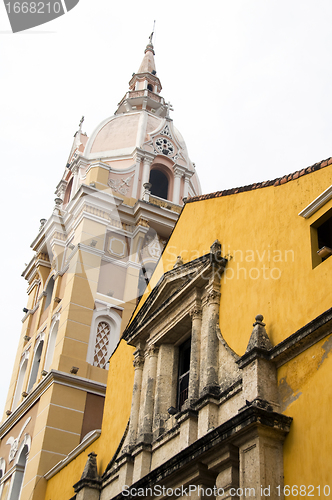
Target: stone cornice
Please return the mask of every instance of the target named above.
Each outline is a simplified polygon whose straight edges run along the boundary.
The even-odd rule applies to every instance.
[[[80,454],[91,444],[99,438],[101,434],[101,430],[99,429],[93,431],[75,448],[68,454],[66,458],[59,462],[51,469],[44,475],[45,479],[49,480],[62,469],[66,466]]]
[[[152,487],[157,484],[161,484],[164,480],[180,471],[190,463],[194,465],[204,457],[212,450],[218,448],[232,440],[236,440],[240,439],[241,435],[248,433],[249,429],[253,430],[258,427],[262,428],[266,427],[271,431],[286,435],[289,431],[292,418],[281,414],[263,409],[253,405],[246,408],[223,424],[212,430],[158,467],[131,485],[131,488],[143,488]],[[109,479],[112,479],[112,471],[106,471],[103,477],[103,487],[107,485]],[[113,500],[119,500],[123,499],[122,492],[111,499]]]
[[[332,185],[331,185],[305,208],[301,211],[298,215],[306,219],[310,218],[313,214],[317,211],[329,201],[332,199]]]
[[[271,349],[269,352],[270,359],[279,367],[283,365],[319,341],[332,333],[332,307],[308,323],[284,340]]]
[[[123,338],[129,343],[152,323],[156,324],[157,319],[163,311],[179,303],[179,298],[182,302],[185,296],[187,297],[189,290],[195,288],[202,280],[206,281],[209,271],[212,272],[213,266],[210,261],[210,253],[171,270],[165,273],[154,288],[137,314],[132,320],[123,333]],[[183,313],[189,313],[193,305],[196,301],[196,290],[187,305],[188,311],[183,311]],[[225,262],[221,262],[221,266],[224,267]],[[164,299],[159,300],[162,294]],[[176,288],[174,290],[174,284],[176,284]]]
[[[313,345],[332,333],[332,307],[326,311],[285,339],[271,349],[268,350],[256,347],[243,355],[237,362],[240,368],[243,368],[257,358],[262,358],[274,362],[277,367],[278,368],[297,356]]]
[[[95,381],[74,375],[58,371],[52,369],[47,375],[13,412],[10,415],[2,424],[0,427],[0,439],[3,439],[4,436],[17,422],[38,400],[44,392],[54,384],[64,385],[70,387],[80,390],[83,390],[93,394],[104,396],[106,392],[106,385]]]

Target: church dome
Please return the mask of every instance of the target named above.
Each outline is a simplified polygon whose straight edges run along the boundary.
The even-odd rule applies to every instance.
[[[84,152],[84,156],[90,159],[98,158],[103,159],[121,157],[132,154],[136,148],[156,154],[161,153],[170,158],[176,157],[176,153],[181,151],[182,161],[186,162],[190,170],[194,171],[194,167],[188,156],[187,147],[181,134],[169,119],[154,115],[143,110],[139,110],[112,116],[100,123],[91,136],[87,144]],[[167,142],[174,142],[174,150],[170,152],[167,148],[163,151],[158,143],[154,139],[159,135],[164,135]],[[161,134],[165,128],[168,130],[167,135]],[[118,163],[118,168],[122,168]]]
[[[137,73],[133,74],[129,84],[129,89],[121,100],[114,115],[103,120],[96,128],[89,138],[81,131],[81,121],[79,130],[75,135],[74,143],[67,165],[74,165],[73,161],[78,161],[79,155],[83,157],[80,170],[80,181],[89,182],[99,187],[106,186],[118,195],[130,198],[148,200],[150,195],[155,197],[154,202],[159,203],[158,199],[165,199],[179,206],[189,197],[201,194],[201,188],[195,168],[189,157],[185,142],[181,134],[176,128],[170,116],[171,106],[160,94],[162,87],[156,69],[151,35],[150,42],[146,47],[142,62]],[[103,170],[103,174],[91,173],[93,169]],[[64,181],[69,183],[71,177],[67,175]],[[79,183],[76,182],[73,191],[77,190]]]

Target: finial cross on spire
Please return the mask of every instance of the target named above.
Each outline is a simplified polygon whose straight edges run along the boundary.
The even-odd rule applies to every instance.
[[[168,102],[167,105],[167,111],[166,116],[169,117],[170,115],[169,116],[170,111],[174,111],[174,110],[170,102]]]
[[[149,37],[149,41],[151,45],[152,43],[152,39],[154,34],[155,24],[156,21],[154,20],[153,28],[152,32]]]
[[[82,125],[83,123],[85,118],[84,117],[83,115],[79,123],[79,128],[81,131]]]

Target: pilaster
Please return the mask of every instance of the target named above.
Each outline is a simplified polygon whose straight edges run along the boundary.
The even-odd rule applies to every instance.
[[[137,433],[138,425],[138,420],[140,405],[142,383],[142,379],[144,362],[144,358],[143,353],[141,349],[137,349],[134,353],[134,359],[133,363],[135,372],[134,375],[134,381],[132,401],[130,419],[129,429],[128,434],[128,443],[130,448],[136,444]]]
[[[139,442],[150,443],[152,440],[152,428],[154,408],[155,388],[155,384],[157,368],[158,347],[152,345],[147,348],[145,354],[145,358],[143,374],[143,379],[141,395],[140,414],[140,426],[138,440]]]
[[[189,383],[188,392],[188,399],[189,405],[198,398],[199,394],[199,385],[200,363],[201,330],[202,324],[202,309],[198,304],[191,312],[192,323],[191,342],[190,365]]]
[[[174,165],[174,178],[173,199],[173,203],[179,204],[180,202],[180,198],[181,180],[184,173],[184,169],[178,165]]]
[[[169,417],[167,410],[172,406],[176,406],[176,384],[173,384],[177,377],[177,350],[173,344],[161,344],[159,347],[157,372],[156,379],[156,383],[153,426],[153,438],[155,439],[164,433],[165,422]]]
[[[203,321],[201,339],[201,354],[200,377],[200,396],[209,393],[215,394],[219,391],[218,382],[218,357],[219,341],[217,335],[217,327],[219,320],[220,288],[220,281],[214,275],[209,281],[206,291],[206,295],[203,304]]]

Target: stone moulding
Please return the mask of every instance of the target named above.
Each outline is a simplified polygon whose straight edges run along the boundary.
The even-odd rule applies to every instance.
[[[183,291],[185,287],[195,280],[200,274],[204,279],[204,272],[205,272],[212,268],[212,273],[213,275],[215,266],[215,273],[217,273],[219,267],[223,270],[227,263],[227,259],[221,259],[218,261],[211,260],[211,254],[209,253],[205,255],[171,270],[167,272],[162,276],[137,314],[129,324],[123,334],[122,338],[129,342],[136,334],[142,319],[160,294],[164,294],[164,290],[168,283],[177,278],[179,282],[174,293],[169,294],[168,298],[161,303],[159,307],[153,310],[149,315],[149,321],[159,313],[161,309],[167,306],[171,301],[175,299],[176,295],[180,295]]]
[[[276,345],[270,352],[270,359],[279,367],[287,362],[325,337],[332,333],[332,308],[330,308],[310,322],[305,325],[283,341]]]
[[[28,411],[52,384],[66,385],[81,390],[85,390],[91,393],[104,396],[106,392],[106,385],[87,379],[52,369],[48,374],[36,387],[10,415],[2,424],[0,427],[0,440],[9,431],[24,414]]]
[[[240,368],[242,368],[252,361],[255,357],[261,357],[267,360],[273,361],[278,368],[286,363],[322,339],[332,333],[332,308],[330,308],[310,322],[308,323],[291,335],[271,349],[267,350],[257,347],[248,352],[245,353],[237,362]]]
[[[43,476],[48,480],[50,479],[73,460],[87,448],[91,444],[100,437],[101,433],[100,429],[93,431],[75,448],[68,454],[66,458],[59,462],[51,469]]]
[[[223,424],[214,429],[174,456],[131,485],[131,488],[146,488],[161,484],[172,475],[180,471],[187,465],[195,466],[200,461],[204,460],[207,454],[217,447],[224,446],[239,438],[251,428],[258,427],[274,430],[277,433],[285,436],[289,431],[292,420],[292,418],[278,413],[269,411],[255,406],[250,406],[245,409]],[[109,479],[112,479],[112,471],[107,471],[103,477],[103,488],[107,485]],[[123,498],[122,493],[112,497],[112,500],[119,500]]]

